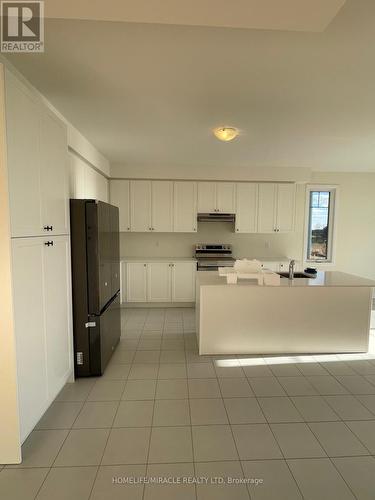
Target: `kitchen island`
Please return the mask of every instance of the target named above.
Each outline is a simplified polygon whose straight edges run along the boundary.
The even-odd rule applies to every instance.
[[[237,284],[227,284],[226,279],[215,272],[197,272],[196,297],[197,336],[200,354],[261,354],[366,352],[368,348],[372,298],[372,289],[375,285],[375,281],[336,271],[318,272],[316,278],[281,278],[279,286],[261,286],[252,280],[239,280]]]

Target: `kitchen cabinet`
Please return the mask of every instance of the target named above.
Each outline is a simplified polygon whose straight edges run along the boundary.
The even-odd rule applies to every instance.
[[[131,228],[130,225],[130,180],[110,180],[110,203],[118,207],[119,209],[119,228],[120,232],[129,232]]]
[[[138,232],[146,232],[151,231],[151,181],[145,180],[147,181],[130,181],[130,207],[131,231]]]
[[[179,181],[174,182],[173,203],[174,227],[173,225],[174,232],[197,232],[197,182]]]
[[[12,237],[26,237],[50,234],[65,234],[69,233],[68,210],[68,160],[67,131],[64,123],[33,96],[27,88],[6,71],[6,114],[7,156],[9,179],[9,190]]]
[[[147,263],[147,300],[150,302],[171,302],[171,278],[172,264],[168,263]]]
[[[198,213],[212,213],[216,212],[221,213],[235,213],[235,183],[225,182],[198,182]]]
[[[258,233],[287,232],[293,231],[294,227],[295,193],[295,185],[290,183],[281,183],[277,184],[271,183],[259,183],[258,208]]]
[[[159,232],[173,232],[173,182],[169,181],[152,181],[152,204],[151,223],[152,231]]]
[[[196,262],[176,262],[172,264],[172,302],[195,302],[195,292],[196,266]]]
[[[256,233],[258,229],[258,184],[254,183],[238,183],[236,189],[236,219],[235,230],[239,233]]]
[[[72,369],[71,349],[72,345],[71,332],[70,271],[70,245],[68,236],[52,236],[48,238],[18,238],[12,240],[13,279],[14,310],[16,343],[21,440],[23,441],[31,431],[67,381]]]
[[[147,302],[147,263],[127,263],[126,270],[126,287],[127,291],[126,296],[126,302]]]

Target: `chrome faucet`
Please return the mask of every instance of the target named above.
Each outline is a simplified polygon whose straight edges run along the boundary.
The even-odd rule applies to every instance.
[[[289,280],[293,280],[294,278],[295,261],[296,260],[292,259],[289,264]]]

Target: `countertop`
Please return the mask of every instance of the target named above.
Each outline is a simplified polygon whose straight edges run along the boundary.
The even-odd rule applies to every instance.
[[[311,287],[315,286],[326,287],[375,287],[375,281],[349,274],[337,271],[318,271],[316,278],[296,278],[292,281],[287,278],[280,278],[280,287]],[[217,271],[197,272],[197,283],[201,286],[228,286],[232,287],[239,286],[259,286],[255,280],[251,280],[239,279],[236,285],[231,284],[227,284],[225,277],[220,277]]]
[[[119,259],[123,262],[145,263],[152,262],[158,262],[162,263],[167,262],[165,263],[174,262],[196,262],[196,259],[187,257],[122,257]]]

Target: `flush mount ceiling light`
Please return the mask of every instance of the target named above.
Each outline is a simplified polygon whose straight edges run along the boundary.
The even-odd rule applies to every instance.
[[[239,131],[237,128],[231,127],[218,127],[213,130],[213,132],[217,139],[226,142],[232,141],[234,139],[239,135]]]

